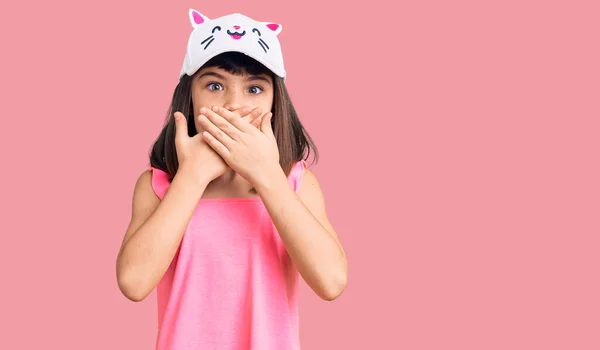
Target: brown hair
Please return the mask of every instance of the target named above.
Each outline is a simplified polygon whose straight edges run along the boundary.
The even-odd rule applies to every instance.
[[[314,153],[313,164],[318,161],[318,154],[315,144],[301,123],[291,101],[283,79],[275,75],[267,68],[257,61],[242,53],[234,52],[227,52],[214,57],[202,67],[219,67],[233,74],[241,74],[246,73],[254,75],[267,74],[273,78],[274,90],[272,111],[273,115],[271,123],[278,147],[280,158],[280,165],[287,176],[295,162],[302,160],[307,160],[311,153]],[[188,133],[190,137],[197,134],[194,121],[191,93],[191,84],[193,77],[184,74],[175,88],[169,110],[162,130],[153,145],[150,154],[150,165],[169,174],[170,180],[174,177],[178,168],[178,163],[175,145],[175,129],[174,112],[179,111],[186,116],[188,125]]]

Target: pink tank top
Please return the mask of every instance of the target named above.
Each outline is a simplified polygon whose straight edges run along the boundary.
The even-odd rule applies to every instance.
[[[299,350],[298,289],[299,276],[263,203],[260,198],[201,198],[185,232],[180,245],[167,271],[157,286],[158,310],[158,334],[156,344],[156,350],[185,350],[212,349],[235,350]],[[166,173],[153,167],[152,186],[158,197],[163,198],[170,184]],[[306,164],[303,159],[294,165],[288,177],[291,186],[298,193]]]

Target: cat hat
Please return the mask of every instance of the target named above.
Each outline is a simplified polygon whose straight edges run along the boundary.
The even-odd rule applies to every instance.
[[[189,18],[193,28],[188,41],[186,54],[180,74],[180,78],[186,74],[190,76],[199,70],[210,59],[222,53],[234,51],[244,53],[262,64],[278,76],[285,79],[286,75],[280,44],[277,37],[283,27],[279,24],[268,22],[259,22],[241,14],[236,13],[216,18],[210,19],[194,9],[189,9]]]

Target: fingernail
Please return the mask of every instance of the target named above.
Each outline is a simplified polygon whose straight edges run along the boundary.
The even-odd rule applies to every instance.
[[[212,109],[212,110],[216,112],[220,109],[216,106],[213,106]]]
[[[206,114],[206,108],[202,107],[200,110],[200,113],[204,114],[205,112]]]

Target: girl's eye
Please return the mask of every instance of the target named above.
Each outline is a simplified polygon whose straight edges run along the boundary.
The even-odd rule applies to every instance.
[[[249,88],[250,93],[253,94],[260,94],[258,93],[262,92],[262,88],[258,86],[253,86]]]
[[[207,86],[210,91],[221,90],[222,90],[222,86],[218,83],[211,83]]]

